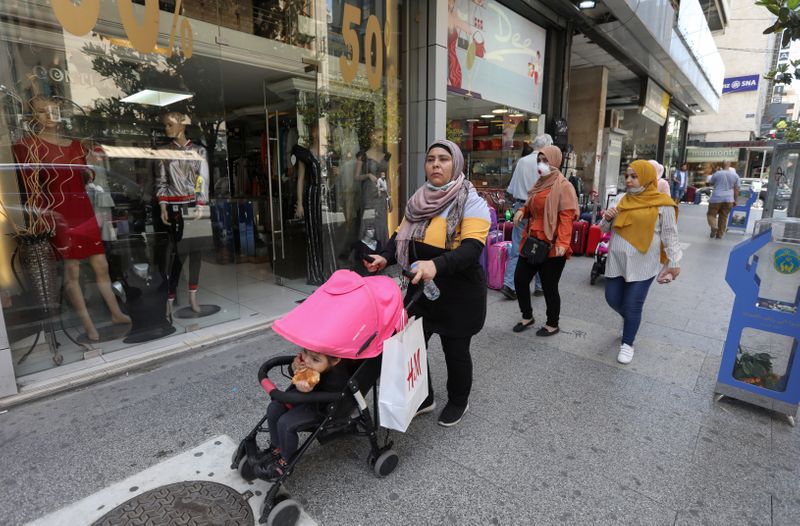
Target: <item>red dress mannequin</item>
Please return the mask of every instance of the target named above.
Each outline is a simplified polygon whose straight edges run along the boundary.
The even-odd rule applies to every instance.
[[[99,334],[93,322],[89,316],[79,281],[81,260],[86,258],[95,274],[97,287],[111,313],[113,323],[130,324],[130,318],[122,312],[112,291],[107,262],[100,232],[91,202],[85,190],[84,174],[88,171],[85,152],[80,142],[61,137],[58,130],[60,123],[60,107],[56,101],[42,97],[34,97],[30,102],[33,115],[31,124],[37,134],[28,136],[12,147],[18,163],[28,164],[19,168],[28,200],[28,206],[35,211],[42,210],[54,223],[52,242],[64,260],[64,292],[81,320],[89,341],[99,341]]]
[[[13,146],[15,157],[19,163],[40,163],[48,165],[29,169],[23,167],[22,171],[26,194],[31,195],[33,184],[45,184],[44,190],[53,204],[49,208],[56,220],[55,234],[51,242],[64,259],[85,259],[95,254],[104,254],[104,248],[100,232],[91,202],[85,190],[86,159],[84,151],[79,141],[74,140],[66,146],[46,142],[36,136],[29,136]]]

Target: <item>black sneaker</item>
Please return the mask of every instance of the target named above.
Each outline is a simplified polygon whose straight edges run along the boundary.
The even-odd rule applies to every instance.
[[[450,427],[458,424],[468,409],[469,407],[469,403],[465,406],[458,406],[448,402],[440,414],[438,421],[438,424],[445,427]]]
[[[432,412],[436,406],[435,400],[432,396],[428,396],[422,403],[419,407],[417,412],[416,412],[415,416]]]
[[[278,458],[277,460],[267,461],[254,467],[254,473],[257,477],[267,481],[273,482],[283,476],[287,468],[287,465],[283,458]]]
[[[504,285],[500,290],[500,291],[507,299],[512,300],[517,300],[517,296],[515,291],[509,287]]]

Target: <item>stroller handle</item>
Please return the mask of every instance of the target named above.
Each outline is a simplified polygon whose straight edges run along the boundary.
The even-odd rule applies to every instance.
[[[289,392],[278,389],[276,385],[269,379],[268,374],[270,370],[278,367],[291,365],[295,356],[278,356],[264,362],[260,368],[258,374],[258,379],[261,386],[273,400],[286,404],[292,404],[296,405],[301,404],[314,403],[325,404],[337,401],[343,394],[339,392],[314,392],[304,393],[297,391],[293,391]]]

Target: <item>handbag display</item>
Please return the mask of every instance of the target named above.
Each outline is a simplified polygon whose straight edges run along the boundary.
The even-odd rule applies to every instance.
[[[551,248],[551,244],[532,236],[528,236],[523,244],[520,255],[526,259],[529,264],[534,265],[538,265],[544,262],[548,256]]]

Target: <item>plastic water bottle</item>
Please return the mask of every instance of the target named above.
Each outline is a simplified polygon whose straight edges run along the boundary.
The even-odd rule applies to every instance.
[[[511,221],[512,217],[511,211],[508,208],[505,212],[505,220],[507,221]]]
[[[437,300],[440,296],[440,291],[438,287],[433,280],[425,280],[423,283],[423,291],[426,298],[432,301]],[[417,262],[413,262],[411,266],[411,271],[416,273]]]

